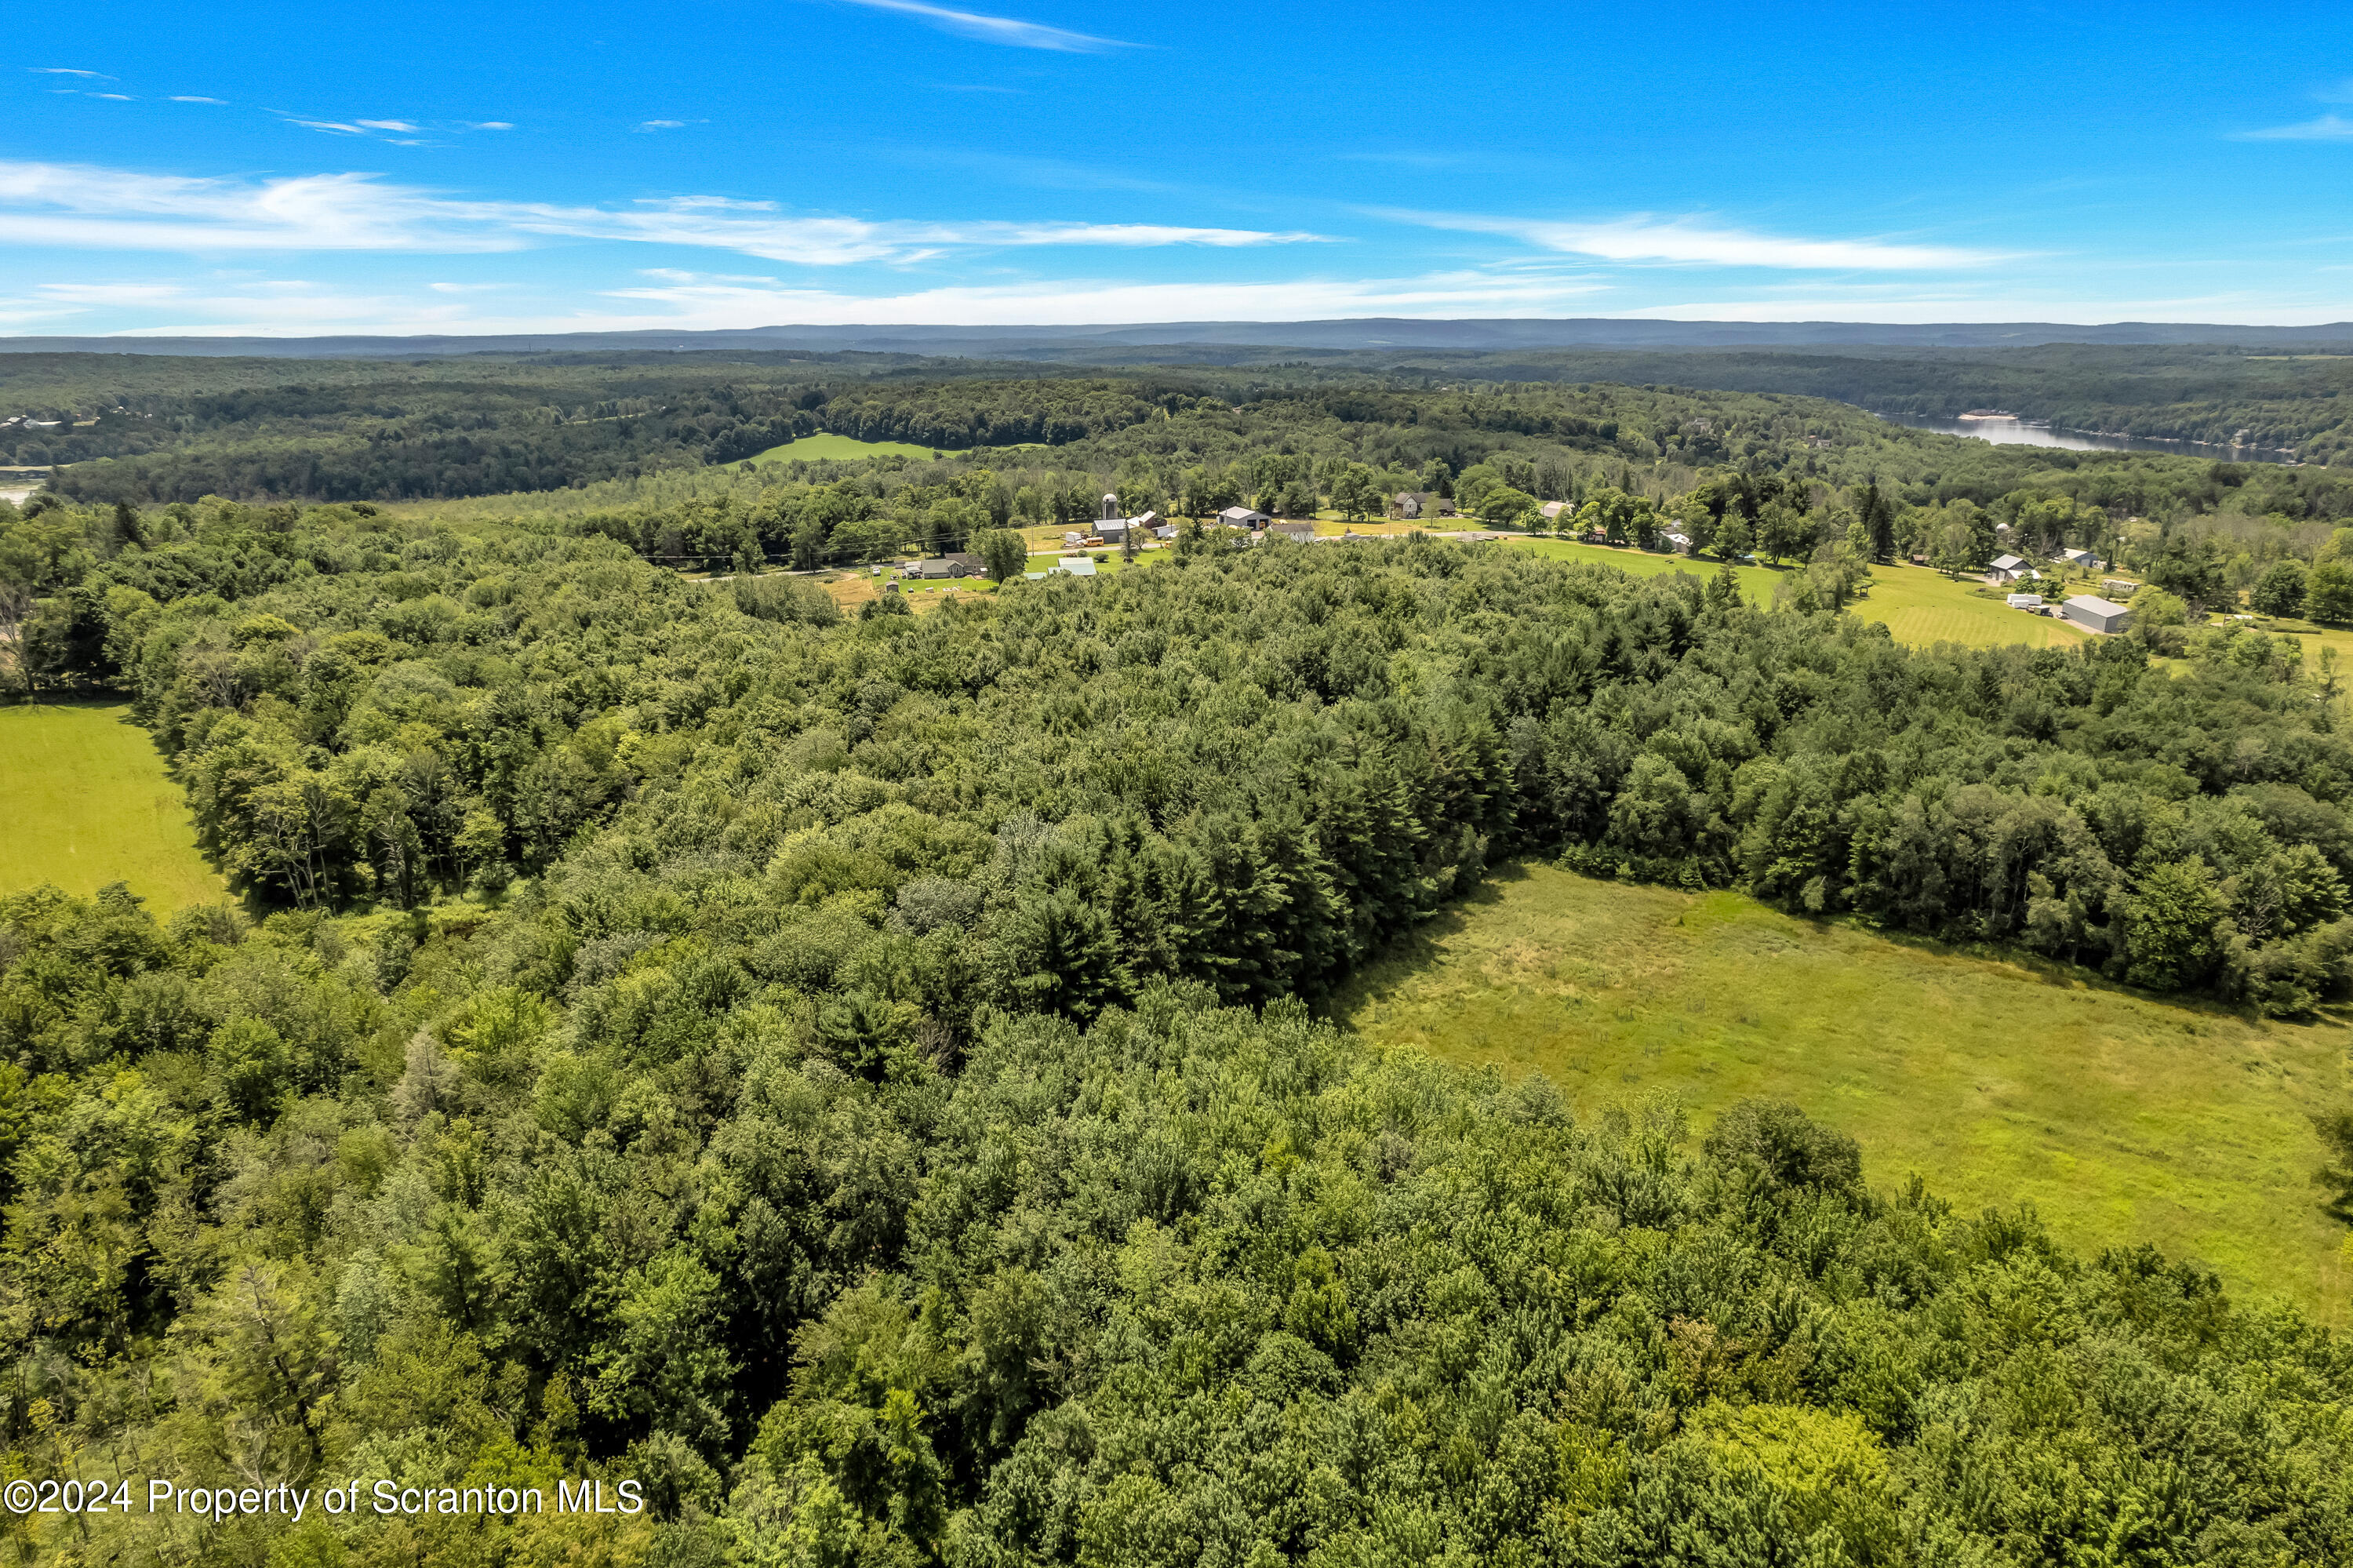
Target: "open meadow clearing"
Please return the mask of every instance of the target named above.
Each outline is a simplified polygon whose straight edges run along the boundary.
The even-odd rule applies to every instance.
[[[2061,621],[2009,609],[2000,599],[1979,595],[1975,582],[1956,581],[1928,568],[1911,566],[1875,567],[1869,593],[1849,607],[1861,619],[1886,623],[1897,642],[1924,647],[1941,641],[1973,646],[2021,645],[2035,647],[2074,645],[2090,635]],[[1679,570],[1704,577],[1720,569],[1715,561],[1553,539],[1527,538],[1508,540],[1509,545],[1556,558],[1609,564],[1639,576],[1662,575]],[[1779,573],[1763,567],[1737,567],[1745,593],[1754,603],[1769,606]],[[2084,591],[2076,584],[2063,592]]]
[[[1849,607],[1857,617],[1886,623],[1897,642],[1924,647],[1941,641],[1975,646],[2018,644],[2032,647],[2071,646],[2088,641],[2093,634],[2061,620],[2010,609],[2002,600],[1976,591],[1978,584],[1952,579],[1924,567],[1875,567],[1870,593]],[[2046,597],[2063,598],[2084,589],[2079,585],[2065,588],[2045,588]]]
[[[1441,915],[1339,993],[1332,1011],[1372,1040],[1515,1074],[1543,1071],[1587,1113],[1663,1091],[1683,1098],[1700,1128],[1730,1103],[1753,1096],[1788,1099],[1860,1139],[1869,1181],[1888,1190],[1915,1172],[1963,1212],[2031,1202],[2063,1241],[2082,1250],[2147,1242],[2211,1266],[2236,1293],[2279,1293],[2333,1322],[2344,1321],[2353,1273],[2310,1178],[2324,1158],[2307,1116],[2344,1101],[2350,1033],[2337,1022],[2260,1021],[2220,1007],[2158,1001],[2059,966],[1978,956],[1780,914],[1744,895],[1619,885],[1534,864],[1507,870],[1466,904]]]
[[[937,455],[935,449],[898,441],[867,441],[830,432],[819,432],[761,451],[748,461],[757,465],[795,461],[848,461],[884,456],[897,456],[929,461]]]
[[[190,904],[216,901],[224,895],[223,883],[198,853],[185,799],[147,732],[133,721],[127,705],[117,703],[40,703],[0,707],[0,894],[49,883],[84,898],[111,881],[124,881],[159,916]]]

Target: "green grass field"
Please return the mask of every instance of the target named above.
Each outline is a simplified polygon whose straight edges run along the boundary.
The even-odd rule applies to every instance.
[[[1922,567],[1895,566],[1876,567],[1868,595],[1849,607],[1858,618],[1887,623],[1895,641],[1918,647],[1943,641],[1976,646],[2015,644],[2035,647],[2071,645],[2084,641],[2090,634],[2055,620],[2010,609],[2000,599],[1978,596],[1974,582],[1957,582]],[[1715,561],[1547,539],[1509,539],[1508,546],[1563,559],[1588,560],[1615,566],[1636,575],[1651,576],[1682,570],[1705,578],[1719,568]],[[1753,602],[1769,606],[1779,573],[1765,567],[1737,568],[1744,590]],[[2071,585],[2061,593],[2082,591],[2082,585]]]
[[[1927,568],[1909,566],[1875,568],[1870,595],[1850,607],[1859,618],[1886,622],[1897,641],[1923,647],[1941,641],[1978,646],[2020,644],[2031,647],[2070,646],[2090,640],[2091,634],[2062,621],[2010,609],[2001,600],[1974,594],[1975,584],[1953,581]],[[2056,589],[2047,585],[2042,590],[2049,598]],[[2057,596],[2080,590],[2072,587]]]
[[[756,465],[797,460],[846,461],[867,458],[893,455],[928,461],[934,457],[935,449],[894,441],[871,442],[824,431],[764,450],[749,460]]]
[[[757,465],[795,460],[843,461],[892,455],[927,461],[941,453],[949,456],[967,455],[964,450],[935,449],[900,441],[867,441],[830,432],[819,432],[763,451],[747,460]],[[988,450],[1010,452],[1040,449],[1047,443],[1017,443]]]
[[[185,800],[150,736],[120,704],[41,704],[0,707],[0,894],[50,882],[83,898],[111,881],[124,881],[159,916],[188,905],[222,899],[224,884],[198,853]]]
[[[1436,918],[1336,998],[1334,1012],[1368,1037],[1466,1063],[1546,1073],[1586,1112],[1666,1090],[1684,1097],[1701,1128],[1722,1107],[1752,1095],[1788,1099],[1861,1140],[1868,1180],[1884,1190],[1915,1171],[1963,1212],[2029,1201],[2066,1243],[2084,1250],[2145,1241],[2210,1266],[2240,1295],[2276,1293],[2336,1323],[2346,1322],[2353,1267],[2309,1178],[2323,1158],[2307,1114],[2347,1098],[2348,1030],[2335,1022],[2284,1023],[2153,1000],[2058,966],[1990,959],[1782,915],[1740,895],[1628,886],[1532,865],[1506,871],[1466,904]]]

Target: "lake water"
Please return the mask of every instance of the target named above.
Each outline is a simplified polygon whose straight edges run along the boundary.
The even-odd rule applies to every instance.
[[[2276,449],[2221,446],[2179,440],[2095,434],[2025,424],[2016,419],[1962,420],[1901,414],[1881,414],[1876,417],[1910,428],[1982,440],[1996,444],[2016,444],[2080,450],[2134,450],[2202,457],[2221,461],[2291,464],[2297,461],[2293,453]]]

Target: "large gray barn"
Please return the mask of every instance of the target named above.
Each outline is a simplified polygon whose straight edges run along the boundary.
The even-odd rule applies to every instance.
[[[2128,628],[2131,612],[2128,608],[2095,596],[2081,595],[2066,599],[2062,609],[2063,618],[2089,630],[2105,633],[2121,632]]]

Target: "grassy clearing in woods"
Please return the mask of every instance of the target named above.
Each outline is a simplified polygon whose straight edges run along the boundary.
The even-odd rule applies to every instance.
[[[188,905],[222,899],[224,884],[199,854],[187,803],[149,735],[120,703],[45,702],[0,707],[0,894],[49,883],[85,898],[108,883],[122,880],[160,916]]]
[[[1540,865],[1507,869],[1468,902],[1435,917],[1340,993],[1333,1011],[1370,1039],[1464,1063],[1548,1075],[1586,1111],[1666,1090],[1683,1097],[1700,1126],[1744,1097],[1785,1097],[1860,1139],[1871,1183],[1892,1189],[1915,1171],[1963,1212],[2031,1202],[2062,1241],[2084,1250],[2145,1242],[2210,1266],[2242,1298],[2276,1292],[2331,1323],[2344,1323],[2353,1273],[2310,1178],[2323,1156],[2307,1115],[2347,1097],[2348,1031],[2338,1022],[2282,1022],[2146,997],[2062,966],[1992,958],[1790,916],[1734,892],[1694,894],[1593,880]]]

